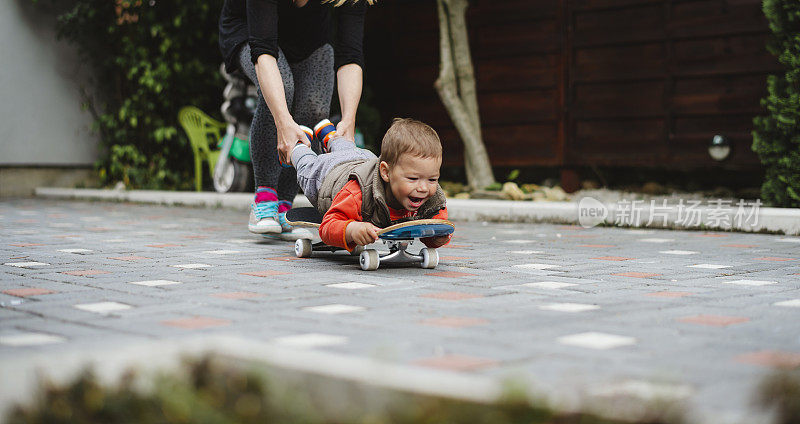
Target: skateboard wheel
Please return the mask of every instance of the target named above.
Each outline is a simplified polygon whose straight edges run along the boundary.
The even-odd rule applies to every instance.
[[[350,253],[353,256],[360,256],[361,252],[365,251],[364,250],[364,246],[357,245]]]
[[[438,265],[439,259],[438,251],[434,248],[423,248],[420,253],[422,257],[422,268],[429,269],[433,269]]]
[[[296,240],[295,245],[295,253],[297,257],[302,258],[306,258],[311,256],[312,250],[312,245],[311,240],[305,238],[301,238]]]
[[[368,271],[375,270],[379,267],[380,259],[377,251],[373,249],[368,249],[361,252],[359,257],[362,270]]]

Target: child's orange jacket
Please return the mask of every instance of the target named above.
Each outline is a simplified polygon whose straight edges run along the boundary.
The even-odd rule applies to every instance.
[[[345,248],[349,251],[355,248],[355,244],[347,244],[345,240],[345,229],[350,222],[357,221],[364,221],[361,215],[362,199],[362,192],[357,180],[351,180],[337,193],[330,208],[325,214],[319,229],[319,235],[323,242],[329,245]],[[395,210],[389,206],[390,217],[391,221],[411,217],[415,214],[406,210]],[[421,240],[427,247],[440,247],[450,241],[448,236],[448,241],[442,244],[434,242],[433,238],[422,238]],[[435,219],[448,219],[448,213],[446,207],[430,218]]]

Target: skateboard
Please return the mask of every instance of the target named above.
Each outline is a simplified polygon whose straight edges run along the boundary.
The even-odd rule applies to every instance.
[[[416,239],[447,235],[453,233],[455,229],[454,224],[448,220],[436,219],[424,219],[398,223],[382,229],[378,231],[378,236],[389,248],[389,253],[380,253],[374,249],[366,249],[362,246],[357,246],[350,255],[358,255],[360,267],[364,270],[376,270],[381,263],[398,264],[419,263],[423,268],[430,269],[434,268],[438,265],[439,255],[435,248],[422,248],[418,254],[409,253],[407,249]],[[287,220],[292,226],[312,228],[318,229],[323,216],[313,207],[290,209],[286,216]],[[325,244],[321,241],[314,243],[309,238],[300,238],[295,243],[295,253],[297,257],[310,257],[312,252],[323,251],[332,252],[345,249]]]

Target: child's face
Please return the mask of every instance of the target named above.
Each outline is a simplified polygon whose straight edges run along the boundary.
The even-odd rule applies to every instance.
[[[424,158],[407,154],[402,154],[395,165],[391,166],[382,161],[379,168],[382,179],[389,184],[388,197],[389,206],[395,209],[404,209],[410,211],[415,211],[429,198],[434,195],[437,189],[440,172],[441,157],[432,157]]]

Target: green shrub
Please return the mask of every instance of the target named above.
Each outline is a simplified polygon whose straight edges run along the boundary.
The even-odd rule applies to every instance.
[[[774,37],[768,45],[769,51],[776,55],[781,63],[787,68],[783,75],[770,75],[767,80],[768,96],[760,102],[767,109],[768,115],[754,118],[753,150],[758,154],[765,169],[765,180],[762,186],[762,197],[766,204],[788,207],[800,207],[800,3],[796,0],[764,0],[763,9]]]
[[[195,105],[208,112],[219,110],[224,82],[218,70],[222,60],[217,43],[218,35],[217,23],[222,0],[201,1],[181,0],[38,0],[39,6],[57,14],[57,36],[76,46],[83,62],[90,67],[92,76],[88,87],[83,88],[84,106],[94,117],[93,129],[100,134],[102,150],[96,166],[101,180],[105,185],[123,181],[130,188],[188,188],[192,186],[192,153],[185,135],[177,121],[178,110],[184,105]]]

